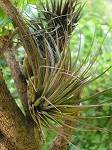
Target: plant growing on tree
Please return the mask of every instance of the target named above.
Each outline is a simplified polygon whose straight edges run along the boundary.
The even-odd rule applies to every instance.
[[[73,131],[76,123],[81,116],[82,112],[92,108],[100,107],[103,105],[83,105],[83,101],[80,96],[82,91],[85,86],[98,78],[106,72],[110,67],[100,75],[96,76],[94,74],[94,64],[96,60],[100,50],[93,55],[89,53],[82,63],[79,64],[79,51],[74,65],[71,60],[71,53],[69,45],[71,36],[80,18],[82,7],[78,0],[58,0],[60,1],[51,0],[47,1],[43,4],[41,1],[41,10],[38,15],[38,17],[34,17],[26,18],[18,12],[18,11],[9,0],[0,0],[0,6],[7,14],[11,19],[13,25],[15,29],[10,35],[4,36],[0,38],[0,53],[6,60],[11,70],[11,74],[13,79],[14,79],[17,90],[24,109],[24,113],[18,107],[9,91],[3,77],[2,69],[0,75],[0,131],[1,141],[0,146],[5,149],[10,148],[8,149],[31,150],[38,150],[42,149],[42,139],[44,139],[43,127],[58,132],[60,126],[60,133],[53,142],[51,149],[54,150],[66,150],[69,141]],[[22,69],[21,70],[20,65],[15,56],[15,51],[19,46],[23,46],[26,53],[23,63]],[[95,95],[92,96],[87,100],[98,97],[102,93],[111,91],[111,88]],[[17,41],[16,47],[14,42],[15,38]],[[100,128],[96,129],[100,131]]]

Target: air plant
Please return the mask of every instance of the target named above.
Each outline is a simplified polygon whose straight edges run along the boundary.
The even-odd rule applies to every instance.
[[[32,50],[26,51],[27,55],[25,59],[25,70],[27,78],[27,84],[28,82],[27,88],[29,109],[32,117],[36,123],[40,130],[42,130],[42,126],[49,128],[53,126],[54,123],[62,125],[64,120],[68,119],[69,120],[73,120],[79,117],[81,112],[90,108],[98,107],[97,106],[87,105],[81,105],[80,101],[81,101],[80,95],[82,91],[85,86],[101,76],[101,75],[96,76],[94,73],[94,65],[101,49],[101,46],[98,51],[93,55],[89,52],[88,56],[80,64],[78,63],[79,55],[79,51],[74,65],[71,60],[71,53],[69,45],[70,43],[70,38],[79,20],[82,7],[77,0],[67,0],[65,1],[61,0],[57,1],[53,0],[50,0],[50,2],[46,1],[46,3],[41,5],[43,9],[40,13],[36,19],[36,17],[30,18],[27,22],[27,26],[29,30],[28,36],[32,44]],[[24,45],[28,45],[27,41],[23,40]]]
[[[69,38],[78,21],[80,17],[81,7],[77,6],[78,2],[77,0],[67,1],[59,1],[55,2],[54,0],[50,1],[50,5],[47,0],[45,5],[42,4],[43,10],[38,18],[30,18],[28,22],[30,33],[35,45],[37,48],[35,53],[38,53],[38,56],[35,61],[36,64],[35,67],[30,66],[30,63],[26,63],[29,65],[25,65],[27,77],[28,77],[28,88],[29,106],[32,116],[37,123],[44,125],[49,126],[49,120],[56,121],[56,117],[63,120],[68,112],[71,116],[79,110],[72,108],[68,106],[75,103],[74,99],[79,93],[81,88],[77,88],[81,85],[82,88],[82,82],[86,83],[89,77],[83,76],[83,72],[78,77],[78,71],[74,72],[72,67],[71,60],[71,53],[69,49]],[[81,81],[80,77],[83,78]],[[29,59],[30,56],[26,58]],[[32,74],[31,72],[32,69]]]
[[[41,2],[41,11],[37,7],[38,15],[31,15],[29,18],[19,13],[9,0],[2,0],[0,3],[3,8],[6,12],[12,21],[14,28],[17,28],[16,32],[5,44],[3,43],[2,49],[8,48],[8,51],[4,52],[4,56],[9,64],[10,69],[11,67],[11,73],[16,85],[19,96],[23,106],[24,111],[23,115],[19,110],[14,103],[13,99],[8,90],[1,73],[1,79],[2,83],[1,90],[1,103],[4,98],[3,109],[3,118],[2,126],[3,133],[2,135],[8,139],[8,145],[13,144],[14,148],[21,149],[41,149],[41,139],[43,139],[43,127],[44,127],[53,131],[61,131],[55,141],[57,140],[63,143],[62,146],[66,147],[70,139],[73,129],[76,129],[75,132],[79,131],[80,126],[85,125],[85,131],[99,131],[108,132],[109,130],[93,126],[89,124],[87,119],[101,118],[106,117],[108,118],[112,116],[95,116],[91,116],[86,112],[92,109],[96,110],[95,115],[97,110],[102,108],[106,104],[99,103],[95,104],[94,100],[98,99],[100,95],[111,92],[112,88],[110,88],[95,94],[87,98],[81,98],[81,93],[83,95],[84,89],[87,85],[100,77],[107,71],[112,67],[107,68],[101,75],[97,75],[96,70],[96,61],[98,57],[101,52],[103,41],[97,51],[92,51],[94,40],[93,40],[89,51],[87,57],[83,57],[80,61],[81,54],[80,52],[81,44],[81,38],[79,41],[79,48],[76,52],[75,60],[73,63],[72,56],[70,46],[72,34],[75,29],[77,25],[81,15],[81,11],[83,6],[79,3],[79,0],[46,0],[46,3]],[[13,50],[18,49],[18,43],[20,47],[23,46],[26,53],[26,57],[24,59],[23,64],[24,76],[18,62],[16,60],[15,55]],[[4,125],[6,118],[9,119],[11,130],[14,124],[14,135],[12,131],[8,134],[9,125]],[[13,42],[12,40],[16,33],[18,33],[18,38],[17,36]],[[7,98],[6,106],[9,106],[4,112],[5,102]],[[53,142],[53,150],[58,143]],[[64,142],[60,138],[64,137]],[[9,42],[11,42],[11,49],[9,43]],[[60,148],[65,150],[66,148]],[[61,129],[58,128],[61,126]]]

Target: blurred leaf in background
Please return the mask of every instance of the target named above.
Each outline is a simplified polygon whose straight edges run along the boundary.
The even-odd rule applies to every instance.
[[[81,36],[80,37],[82,38],[81,47],[82,57],[86,57],[85,56],[90,48],[93,38],[94,38],[94,45],[92,49],[93,51],[100,45],[102,46],[101,50],[101,54],[98,59],[97,70],[100,73],[106,68],[111,65],[112,65],[112,45],[111,47],[112,39],[112,29],[111,31],[112,26],[111,24],[112,20],[111,16],[112,6],[112,1],[106,0],[88,0],[85,5],[82,18],[79,23],[78,27],[79,35],[74,38]],[[73,149],[73,145],[77,145],[78,149],[85,150],[111,150],[112,148],[112,125],[111,127],[112,122],[112,118],[110,117],[104,117],[106,118],[93,119],[89,119],[81,120],[79,124],[78,123],[78,127],[80,126],[82,130],[89,125],[94,127],[95,130],[95,126],[103,128],[103,127],[107,128],[110,132],[110,134],[103,131],[102,132],[98,131],[84,131],[86,132],[81,131],[76,134],[76,130],[73,135],[72,138],[72,144],[70,144],[69,149],[71,150]],[[99,92],[103,90],[107,87],[111,87],[112,85],[112,78],[111,73],[112,75],[112,69],[110,69],[106,74],[92,84],[87,87],[84,92],[83,96],[86,95],[94,94],[95,92]],[[97,113],[97,115],[94,109],[88,112],[87,111],[89,117],[89,114],[91,116],[95,114],[97,116],[101,115],[108,116],[112,116],[112,106],[104,106],[102,109],[98,107]],[[99,97],[99,99],[95,102],[93,99],[93,103],[102,103],[106,102],[107,98],[110,98],[110,105],[112,101],[112,92],[108,93],[103,95]],[[103,38],[105,38],[104,42],[102,44]],[[74,40],[77,41],[79,40]],[[91,102],[90,100],[89,103]]]

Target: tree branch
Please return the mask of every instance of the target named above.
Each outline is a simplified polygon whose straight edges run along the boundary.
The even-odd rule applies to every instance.
[[[8,15],[12,20],[13,21],[13,25],[16,27],[18,27],[18,31],[22,41],[23,45],[28,56],[29,62],[31,64],[32,70],[34,70],[35,72],[38,70],[35,70],[36,66],[37,68],[37,63],[34,63],[37,61],[38,55],[36,50],[37,48],[29,32],[29,27],[28,27],[20,14],[10,1],[11,0],[0,0],[0,6]]]
[[[27,95],[27,85],[25,77],[21,71],[19,64],[20,63],[16,60],[15,55],[15,54],[14,50],[8,48],[7,51],[4,52],[4,55],[7,63],[10,68],[12,77],[14,79],[17,90],[23,105],[26,115],[26,116],[30,116],[28,104]]]
[[[13,45],[12,39],[15,34],[15,32],[13,32],[10,37],[10,35],[7,35],[7,37],[0,37],[0,51],[2,55],[4,54],[6,61],[11,71],[12,79],[13,77],[17,90],[17,91],[19,95],[23,105],[23,107],[27,117],[30,118],[30,114],[28,105],[27,94],[27,85],[25,77],[21,71],[19,64],[19,63],[16,59],[15,55],[15,51],[16,51]]]

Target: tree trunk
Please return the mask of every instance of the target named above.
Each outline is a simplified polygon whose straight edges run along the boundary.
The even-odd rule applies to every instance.
[[[40,139],[39,131],[36,126],[36,125],[32,119],[26,116],[26,117],[23,115],[21,111],[18,107],[10,93],[7,87],[3,78],[2,72],[0,72],[0,128],[1,132],[0,137],[0,145],[2,149],[7,149],[7,148],[9,144],[13,146],[15,150],[40,150],[41,148],[41,143]],[[25,104],[27,100],[27,97],[26,84],[23,83],[23,78],[20,77],[21,73],[19,69],[18,63],[17,63],[13,54],[13,52],[5,52],[6,51],[3,52],[6,59],[11,70],[12,76],[14,78],[18,92],[23,103],[24,107],[28,107],[27,104]],[[27,34],[27,30],[24,31],[24,27],[22,23],[23,22],[21,17],[17,11],[17,9],[13,6],[9,0],[0,0],[0,7],[2,7],[7,14],[13,19],[15,23],[19,25],[21,32],[23,31],[23,35],[25,32],[25,36]],[[1,43],[0,49],[1,53],[4,48]],[[12,55],[13,57],[15,59],[12,59]],[[0,42],[2,42],[1,39]]]
[[[2,133],[0,136],[2,140],[1,141],[5,141],[1,143],[7,144],[7,140],[15,147],[15,150],[40,150],[40,136],[38,132],[38,128],[37,131],[34,122],[31,120],[27,120],[17,106],[14,100],[10,94],[10,93],[8,90],[4,80],[3,81],[3,76],[1,72],[0,73],[0,129]],[[2,135],[4,135],[4,138],[3,137]],[[6,139],[6,140],[4,140],[2,139]],[[6,147],[8,146],[6,145],[5,145]],[[36,134],[35,132],[36,130]]]

